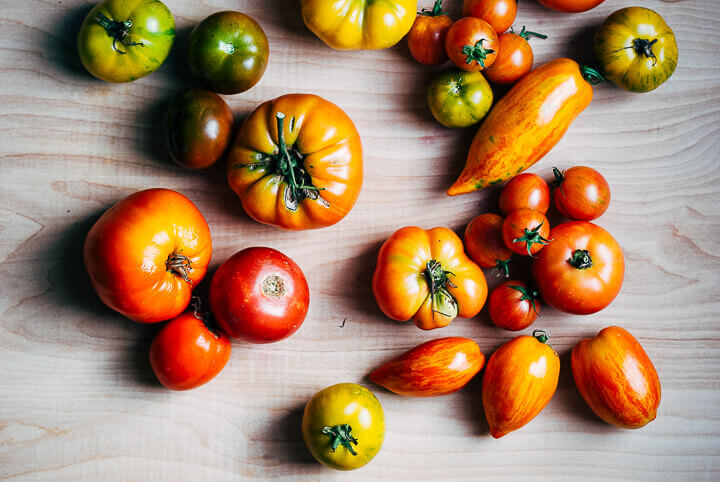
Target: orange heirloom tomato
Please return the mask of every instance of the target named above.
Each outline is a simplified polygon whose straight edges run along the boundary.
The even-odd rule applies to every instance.
[[[515,19],[517,12],[517,4],[516,0],[463,0],[463,6],[462,13],[464,17],[474,17],[482,19],[491,25],[499,35],[511,27]]]
[[[478,314],[484,305],[487,295],[487,284],[482,270],[466,256],[461,239],[451,230],[442,226],[427,230],[416,227],[404,227],[395,232],[381,247],[372,285],[376,301],[383,312],[389,317],[398,321],[406,321],[412,319],[419,328],[427,330],[446,326],[457,317],[469,318]]]
[[[580,341],[573,347],[571,358],[572,370],[575,382],[582,396],[596,415],[606,422],[619,427],[628,429],[641,428],[655,419],[661,396],[661,387],[655,367],[638,341],[625,329],[612,325],[600,331],[597,336]]]
[[[509,277],[509,269],[508,265],[513,253],[504,243],[502,235],[502,229],[504,218],[496,214],[488,213],[477,216],[468,225],[465,232],[465,245],[467,253],[473,261],[483,268],[491,268],[496,269],[506,277]]]
[[[513,31],[501,34],[498,38],[498,55],[492,66],[484,72],[488,80],[496,84],[509,85],[513,84],[519,80],[531,70],[534,59],[534,55],[528,40],[531,35],[543,39],[547,38],[547,36],[533,32],[527,31],[524,26],[518,35]]]
[[[109,307],[136,322],[153,323],[174,318],[185,310],[191,300],[191,291],[205,276],[212,252],[210,230],[203,216],[191,201],[180,193],[167,189],[148,189],[130,195],[105,212],[89,231],[84,246],[84,262],[94,288],[102,301]]]
[[[264,103],[245,119],[228,154],[228,182],[240,199],[245,210],[256,221],[291,230],[315,229],[332,225],[344,218],[353,206],[361,190],[363,175],[361,140],[352,120],[335,104],[311,94],[289,94]]]
[[[447,33],[446,40],[446,51],[451,61],[459,68],[466,71],[481,71],[491,66],[496,58],[498,50],[498,37],[496,32],[486,21],[473,17],[464,17],[452,24]]]
[[[548,336],[543,330],[535,330],[532,336],[520,336],[504,344],[493,353],[486,366],[482,389],[482,400],[491,435],[495,438],[499,438],[524,426],[540,413],[550,400],[555,392],[559,378],[560,362],[557,353],[547,344]]]
[[[485,359],[477,343],[470,339],[459,337],[448,337],[429,341],[418,346],[379,367],[370,374],[370,380],[399,395],[418,397],[440,396],[455,392],[463,387],[482,369]]]
[[[511,213],[523,209],[532,209],[542,214],[546,214],[550,203],[550,190],[548,185],[541,177],[536,174],[528,173],[523,173],[511,179],[501,192],[499,203],[499,209],[502,214],[506,216]]]
[[[411,55],[420,63],[426,65],[438,65],[444,63],[449,59],[445,47],[445,41],[448,29],[453,22],[442,10],[442,0],[436,0],[433,9],[423,9],[418,15],[407,37],[408,41],[408,45]]]
[[[539,3],[551,9],[562,12],[575,13],[587,11],[601,4],[605,0],[538,0]]]

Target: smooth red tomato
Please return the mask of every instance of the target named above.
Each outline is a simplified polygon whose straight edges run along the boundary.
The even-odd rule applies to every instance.
[[[462,13],[464,17],[474,17],[482,19],[491,25],[499,35],[510,28],[514,22],[517,12],[517,5],[516,0],[464,0]]]
[[[574,221],[557,225],[550,233],[551,242],[539,254],[532,264],[532,273],[543,301],[561,311],[576,314],[589,314],[602,310],[612,302],[619,292],[623,283],[625,267],[622,251],[616,240],[604,229],[592,223],[583,221]]]
[[[491,66],[496,58],[498,50],[498,40],[497,33],[486,21],[473,17],[464,17],[452,24],[447,33],[446,40],[446,51],[451,61],[459,68],[468,71],[481,71]]]
[[[531,209],[522,209],[513,212],[506,217],[503,223],[502,230],[503,241],[508,248],[516,254],[532,256],[548,244],[548,238],[550,234],[550,226],[548,220],[542,213]]]
[[[609,185],[603,176],[597,171],[591,168],[583,166],[575,166],[561,173],[557,168],[553,168],[555,179],[555,187],[553,191],[553,197],[554,205],[562,215],[570,219],[589,221],[599,218],[607,209],[611,198]]]
[[[526,283],[515,280],[510,280],[504,282],[493,290],[488,300],[488,306],[489,316],[495,325],[506,330],[515,331],[524,329],[531,325],[538,317],[540,303],[537,291],[528,287]]]
[[[408,45],[411,55],[420,63],[426,65],[439,65],[448,61],[448,56],[445,47],[445,42],[448,29],[453,22],[442,10],[442,0],[436,0],[433,9],[424,9],[418,14],[412,27],[407,37],[408,41]]]
[[[492,66],[484,72],[488,80],[496,84],[509,85],[513,84],[519,80],[532,69],[534,57],[533,52],[528,40],[531,35],[544,39],[548,36],[528,31],[523,27],[519,35],[512,31],[498,36],[499,48],[498,56]]]
[[[466,251],[470,258],[483,268],[489,269],[490,268],[497,269],[499,273],[503,273],[505,277],[509,277],[509,270],[508,265],[513,253],[504,243],[502,235],[502,229],[504,218],[496,214],[490,213],[486,213],[476,217],[468,224],[464,235]]]
[[[523,173],[511,179],[503,189],[500,196],[499,207],[501,213],[505,216],[515,211],[523,209],[531,209],[543,214],[547,212],[550,202],[550,190],[547,184],[541,177],[536,174],[528,173]]]
[[[166,324],[157,334],[153,340],[150,350],[150,362],[153,370],[159,381],[166,387],[173,390],[186,390],[198,387],[210,381],[224,368],[230,358],[231,344],[229,337],[219,330],[211,329],[198,310],[185,312]]]
[[[254,247],[245,249],[237,253],[223,263],[214,274],[210,288],[210,305],[211,311],[221,328],[231,336],[252,343],[270,343],[286,338],[296,332],[306,317],[309,303],[309,288],[305,277],[299,266],[291,259],[275,249],[263,247]]]
[[[539,3],[551,9],[562,12],[577,13],[589,10],[601,4],[604,0],[538,0]]]

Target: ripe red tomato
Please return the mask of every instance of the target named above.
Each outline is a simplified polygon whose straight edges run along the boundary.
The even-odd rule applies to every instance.
[[[451,61],[459,68],[468,71],[481,71],[491,66],[496,58],[498,50],[498,37],[494,29],[486,21],[473,17],[464,17],[452,24],[447,33],[446,40],[446,51]]]
[[[252,343],[268,343],[278,341],[292,335],[302,324],[308,311],[309,297],[309,288],[305,277],[299,266],[287,256],[273,248],[255,247],[242,250],[231,257],[220,266],[213,277],[210,288],[210,305],[211,311],[221,328],[231,336]]]
[[[541,250],[544,246],[548,244],[548,237],[550,233],[550,226],[546,217],[540,212],[530,209],[522,209],[513,212],[506,217],[502,227],[502,234],[505,245],[512,251],[517,254],[531,256]]]
[[[436,0],[433,9],[424,9],[418,14],[412,27],[408,35],[408,45],[410,52],[415,59],[422,64],[427,65],[439,65],[444,63],[449,59],[445,47],[445,43],[447,32],[453,22],[442,10],[442,0]]]
[[[536,174],[528,173],[523,173],[511,179],[503,189],[500,196],[499,207],[501,213],[505,216],[515,211],[523,209],[531,209],[543,214],[547,212],[550,202],[550,190],[547,184],[541,177]]]
[[[491,25],[498,34],[502,33],[512,26],[517,13],[517,5],[516,0],[464,0],[462,13],[464,17],[474,17],[482,19]]]
[[[562,12],[577,13],[589,10],[601,4],[604,0],[538,0],[539,3],[551,9]]]
[[[486,70],[485,74],[488,80],[496,84],[507,85],[513,84],[519,80],[532,69],[534,57],[533,52],[528,40],[531,35],[544,39],[548,36],[533,32],[527,31],[524,26],[518,35],[513,31],[498,36],[499,50],[498,55],[493,65]]]
[[[524,282],[513,280],[504,282],[493,290],[488,300],[489,316],[495,325],[506,330],[515,331],[524,329],[531,325],[537,318],[539,314],[539,296],[536,290],[529,288]]]
[[[198,310],[186,312],[168,322],[157,334],[153,340],[150,350],[150,363],[159,381],[166,387],[173,390],[186,390],[198,387],[208,382],[218,374],[226,365],[231,353],[231,343],[229,337],[221,331],[211,329]]]
[[[583,221],[573,221],[558,225],[549,233],[552,240],[539,254],[532,264],[532,273],[543,301],[561,311],[576,314],[590,314],[601,310],[610,304],[620,291],[623,282],[625,266],[622,251],[616,240],[604,229],[592,223]]]
[[[491,268],[496,269],[507,277],[509,276],[509,270],[508,265],[513,253],[504,243],[502,235],[502,227],[504,218],[496,214],[487,213],[478,216],[469,223],[464,234],[465,244],[466,251],[470,258],[483,268]]]
[[[583,166],[575,166],[561,173],[557,168],[553,168],[555,179],[555,187],[553,191],[553,197],[554,205],[562,215],[570,219],[589,221],[599,218],[607,209],[611,198],[609,185],[603,176],[597,171],[591,168]]]

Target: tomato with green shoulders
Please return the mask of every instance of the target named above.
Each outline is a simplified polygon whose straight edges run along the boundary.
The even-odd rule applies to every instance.
[[[481,121],[488,114],[493,102],[493,93],[489,84],[481,72],[468,72],[458,69],[443,72],[436,76],[428,88],[427,99],[428,105],[433,115],[437,121],[446,127],[455,128],[461,128],[473,125]]]

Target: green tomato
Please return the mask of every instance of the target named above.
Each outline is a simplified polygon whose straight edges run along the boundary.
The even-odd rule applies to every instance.
[[[468,72],[460,70],[452,70],[439,74],[432,82],[428,90],[427,99],[431,112],[438,122],[447,127],[456,128],[468,127],[481,121],[489,111],[493,101],[493,94],[490,86],[481,72]]]

